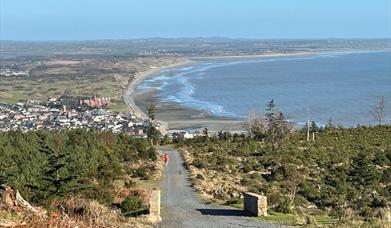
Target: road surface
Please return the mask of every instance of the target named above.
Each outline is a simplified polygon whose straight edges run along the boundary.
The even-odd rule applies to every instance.
[[[203,227],[201,228],[212,227],[219,227],[223,228],[232,227],[282,227],[278,225],[257,221],[253,218],[245,217],[242,210],[235,209],[213,204],[206,204],[201,201],[197,193],[192,189],[188,180],[188,174],[183,165],[183,161],[177,151],[173,149],[163,149],[163,153],[167,153],[169,156],[169,160],[168,165],[164,167],[164,174],[162,186],[162,208],[161,210],[162,222],[157,226],[162,228]]]

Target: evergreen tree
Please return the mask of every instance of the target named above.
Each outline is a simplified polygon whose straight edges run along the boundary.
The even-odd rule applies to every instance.
[[[330,117],[326,124],[326,127],[324,128],[329,129],[335,128],[335,127],[332,117]]]
[[[267,120],[268,127],[266,139],[272,145],[272,149],[274,150],[280,147],[287,137],[289,133],[290,129],[288,124],[283,113],[282,112],[278,110],[277,106],[274,104],[274,100],[272,99],[271,101],[267,103],[266,110],[267,111],[265,115]]]
[[[271,101],[267,103],[266,108],[266,114],[265,114],[267,122],[269,126],[269,129],[270,127],[274,122],[276,118],[276,115],[275,117],[277,110],[276,105],[274,103],[274,99],[271,99]]]
[[[66,167],[67,163],[66,162],[66,154],[59,151],[55,151],[48,146],[46,142],[43,142],[43,146],[40,152],[46,155],[47,159],[47,164],[43,171],[43,179],[45,182],[44,186],[42,186],[48,195],[54,195],[61,196],[65,194],[69,190],[67,187],[67,182],[73,179],[75,177],[69,173]]]
[[[379,178],[379,175],[373,162],[368,153],[364,151],[360,151],[357,155],[353,157],[352,161],[350,174],[350,178],[352,185],[358,188],[365,188],[366,186],[370,186],[376,183]]]
[[[310,132],[317,132],[321,129],[320,128],[316,123],[315,121],[312,121],[310,127]]]
[[[157,129],[155,126],[155,122],[156,106],[153,104],[152,103],[148,109],[148,125],[147,136],[150,141],[151,144],[157,144],[160,138],[161,133]]]
[[[203,130],[203,134],[204,140],[208,140],[209,137],[208,128],[205,127]]]
[[[156,106],[155,105],[151,103],[149,107],[148,108],[148,114],[149,122],[153,122],[155,119],[156,110]]]

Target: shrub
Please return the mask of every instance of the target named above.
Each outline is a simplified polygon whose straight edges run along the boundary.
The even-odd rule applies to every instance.
[[[152,161],[156,161],[157,157],[156,153],[156,149],[154,147],[150,147],[148,150],[148,159],[149,157]]]
[[[120,205],[121,211],[123,214],[127,214],[127,213],[136,211],[142,209],[142,203],[141,199],[137,196],[127,196],[124,200]]]
[[[240,184],[244,186],[250,185],[252,181],[253,180],[247,177],[245,177],[240,180]]]
[[[388,168],[391,158],[391,125],[377,127],[337,128],[332,128],[317,132],[315,141],[306,142],[306,131],[292,131],[287,138],[275,145],[264,140],[258,141],[248,138],[238,138],[233,141],[227,141],[211,139],[207,141],[187,140],[178,146],[182,147],[191,153],[194,158],[192,165],[198,168],[205,168],[202,173],[206,178],[211,172],[230,176],[235,178],[227,178],[223,181],[229,181],[233,184],[241,184],[247,190],[255,192],[257,188],[267,196],[270,207],[282,212],[287,212],[301,208],[306,213],[318,210],[328,213],[330,209],[343,205],[339,216],[332,212],[336,217],[341,218],[351,217],[350,212],[356,218],[368,220],[373,217],[374,210],[389,206],[390,196],[391,169]],[[262,171],[261,177],[256,173],[249,175],[253,171]],[[229,189],[224,200],[229,200]],[[285,200],[289,195],[289,201]],[[302,219],[304,224],[305,215]],[[352,209],[343,208],[348,207]]]
[[[208,152],[216,152],[217,151],[215,147],[211,146],[208,148]]]
[[[142,167],[135,170],[135,177],[139,177],[139,178],[143,179],[147,178],[147,171],[146,167]]]
[[[277,204],[279,205],[277,205],[275,210],[278,212],[287,213],[292,213],[293,209],[291,204],[290,204],[288,199],[284,199]]]
[[[126,188],[133,187],[136,185],[136,182],[135,182],[131,180],[126,180],[128,181],[125,181],[124,185]]]
[[[203,180],[204,178],[201,174],[197,174],[196,177],[198,179],[199,179]]]
[[[305,224],[310,225],[316,225],[316,221],[314,216],[310,215],[306,215],[308,216],[305,216]]]
[[[197,168],[202,169],[200,168],[204,168],[206,167],[205,162],[200,159],[197,158],[193,160],[192,165]]]
[[[247,173],[253,170],[253,169],[252,165],[247,163],[248,164],[244,165],[243,170],[244,173]]]

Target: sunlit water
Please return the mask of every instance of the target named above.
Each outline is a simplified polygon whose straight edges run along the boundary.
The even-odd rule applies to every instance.
[[[385,97],[386,111],[387,115],[386,122],[391,123],[391,51],[381,52],[362,52],[328,53],[305,56],[283,57],[268,57],[248,59],[230,59],[197,61],[193,66],[164,70],[155,76],[146,80],[138,86],[136,90],[158,90],[161,101],[174,101],[186,107],[207,110],[218,116],[244,118],[250,109],[257,109],[264,113],[266,103],[273,98],[289,120],[301,125],[307,120],[307,107],[310,107],[310,118],[320,124],[324,124],[331,117],[335,123],[347,126],[354,126],[358,124],[375,124],[371,111],[382,95]]]

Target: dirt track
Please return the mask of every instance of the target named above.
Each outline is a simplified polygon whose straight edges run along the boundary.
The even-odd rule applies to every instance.
[[[189,176],[183,166],[183,161],[177,151],[172,149],[163,149],[163,153],[169,154],[169,162],[167,166],[165,166],[162,188],[162,223],[160,223],[158,227],[167,227],[172,228],[181,227],[219,227],[223,228],[230,227],[281,227],[279,225],[256,221],[255,219],[244,216],[243,211],[213,204],[206,204],[201,201],[197,193],[191,188],[190,183],[187,178]]]

